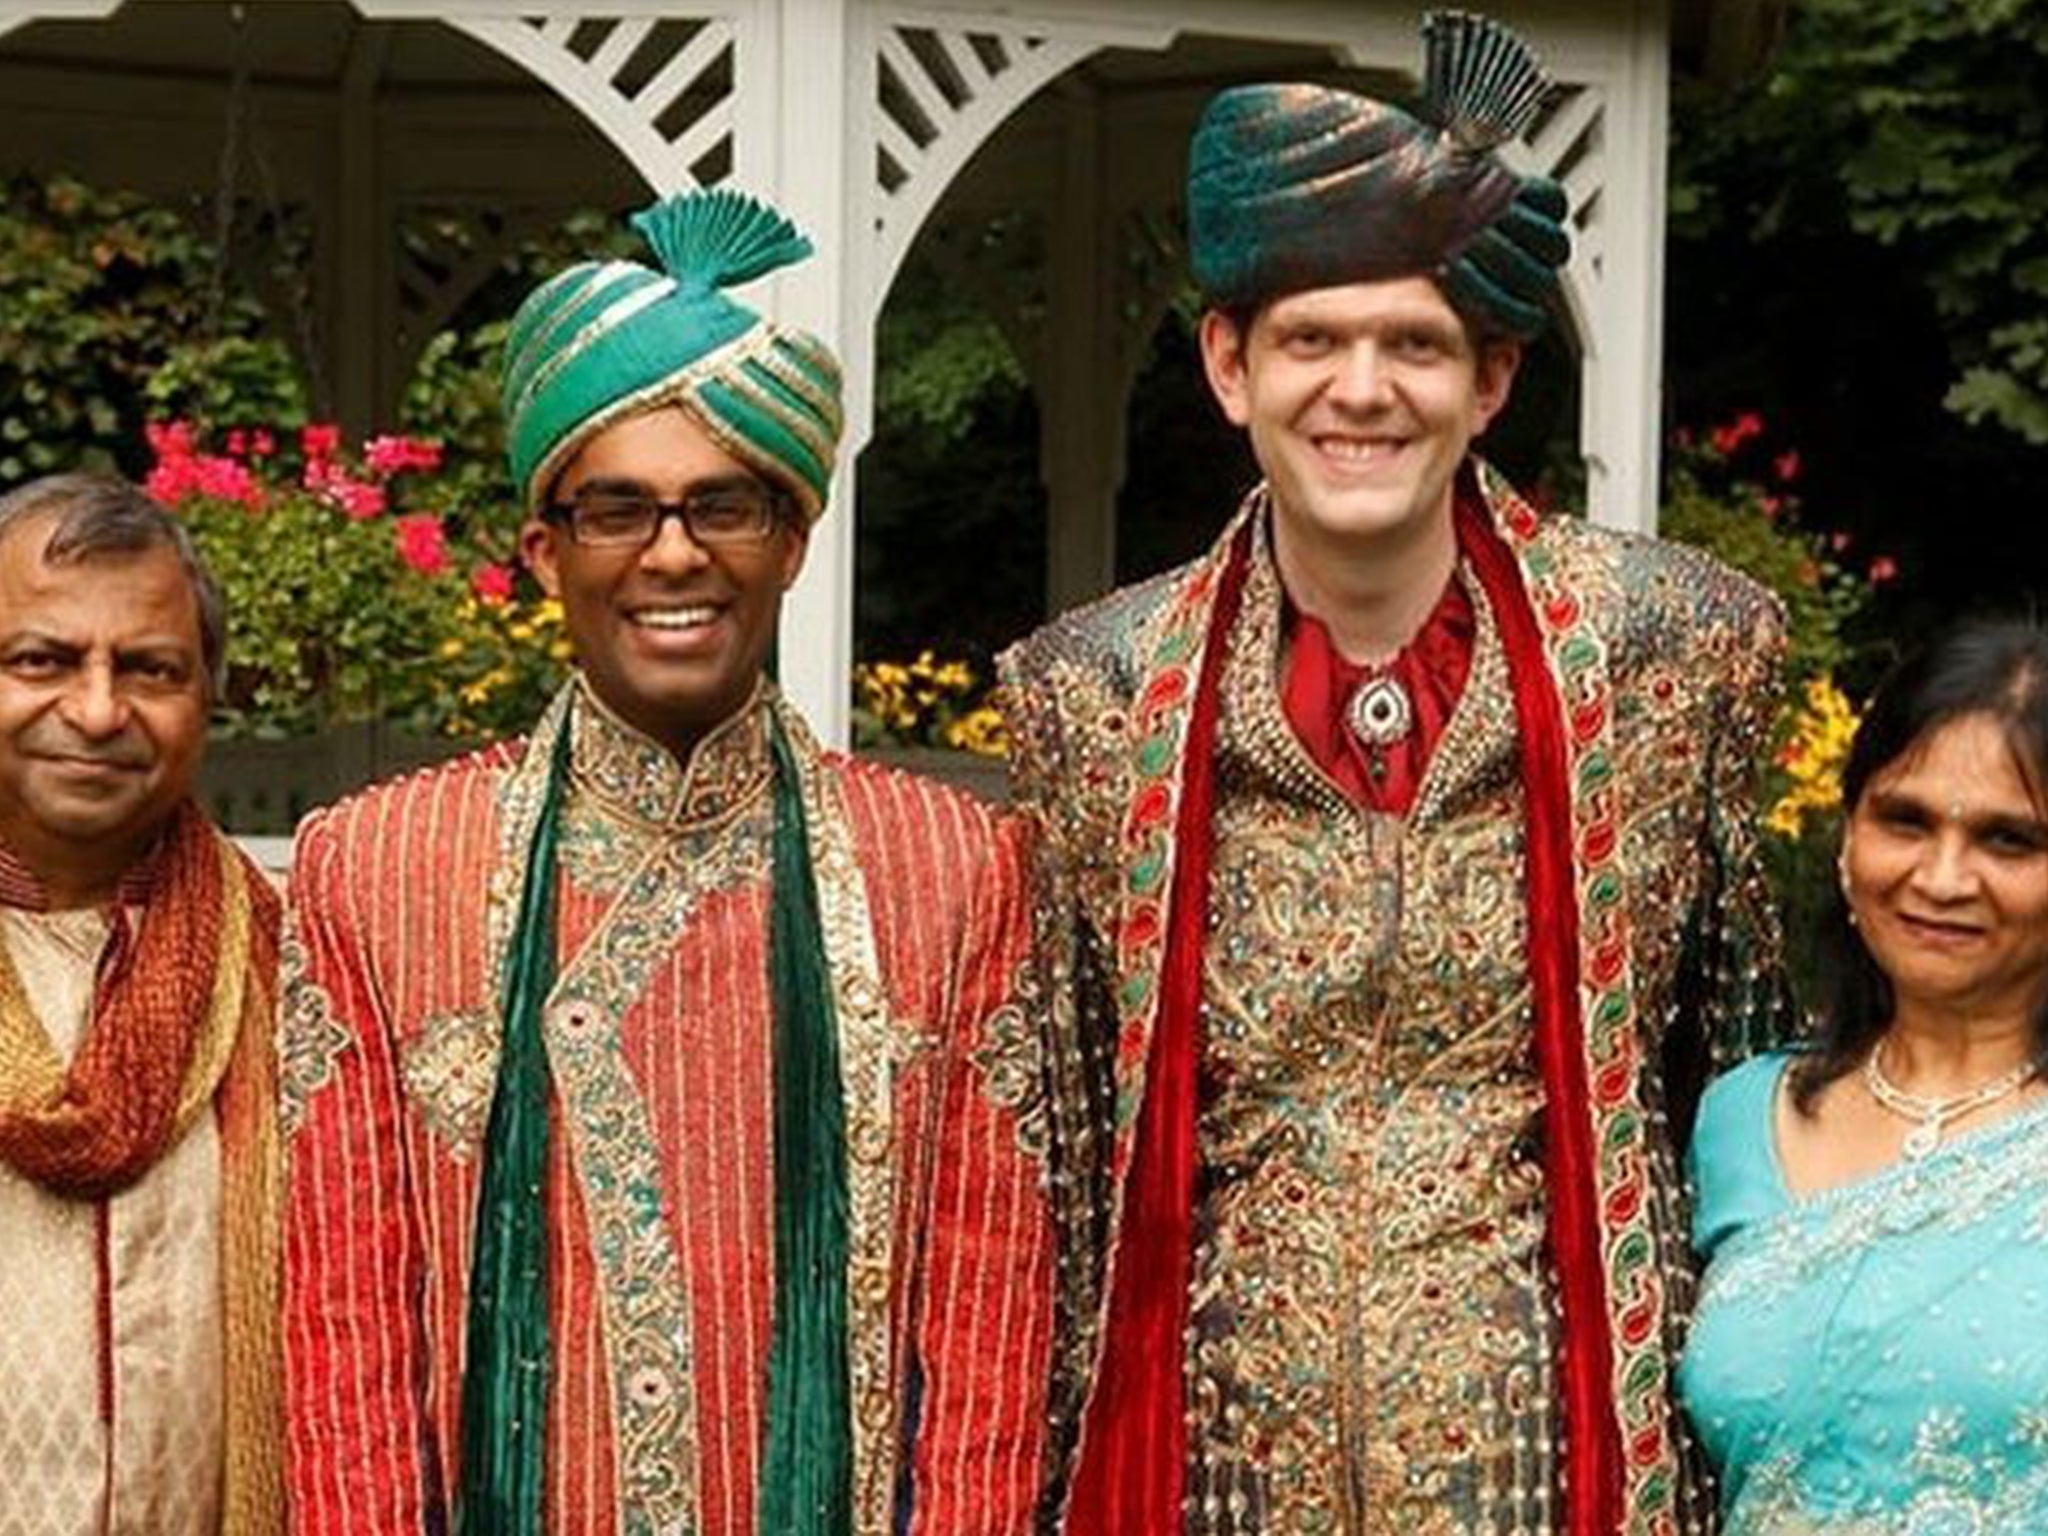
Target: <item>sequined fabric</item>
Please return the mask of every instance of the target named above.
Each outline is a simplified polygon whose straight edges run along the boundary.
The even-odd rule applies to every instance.
[[[1931,1155],[1804,1199],[1791,1194],[1776,1156],[1776,1100],[1788,1056],[1757,1059],[1717,1082],[1704,1103],[1691,1161],[1700,1196],[1695,1230],[1709,1261],[1679,1383],[1721,1477],[1729,1536],[1914,1536],[1921,1532],[2021,1533],[2048,1529],[2048,1341],[2038,1323],[2048,1299],[2048,1103],[2030,1103],[1995,1123],[1957,1135]]]
[[[547,1184],[555,1361],[546,1470],[549,1529],[753,1533],[773,1288],[770,1011],[766,953],[770,808],[766,721],[782,704],[768,690],[696,749],[686,770],[573,686],[525,748],[503,748],[363,795],[311,823],[294,864],[301,944],[290,973],[284,1053],[304,1094],[296,1115],[286,1273],[290,1467],[297,1524],[309,1532],[413,1532],[445,1515],[459,1433],[460,1351],[480,1145],[499,1038],[496,978],[535,798],[532,768],[566,711],[575,710],[573,777],[563,825],[559,980],[544,1017],[559,1119]],[[801,760],[846,1086],[850,1193],[849,1309],[858,1532],[883,1536],[907,1488],[911,1532],[1026,1530],[1039,1472],[1052,1253],[1041,1183],[1038,1041],[1017,997],[1026,937],[1016,835],[976,803],[922,781],[823,755],[785,714]]]
[[[1311,760],[1280,711],[1279,580],[1261,552],[1226,661],[1204,994],[1199,1194],[1186,1376],[1191,1442],[1185,1529],[1204,1536],[1553,1530],[1562,1434],[1553,1405],[1556,1297],[1544,1250],[1543,1090],[1532,1052],[1516,721],[1499,634],[1481,601],[1470,677],[1406,819],[1360,809]],[[1560,686],[1578,751],[1576,784],[1602,797],[1574,808],[1590,900],[1625,901],[1625,943],[1587,967],[1607,1271],[1618,1350],[1616,1396],[1631,1447],[1629,1531],[1706,1530],[1710,1513],[1665,1386],[1691,1289],[1666,1101],[1692,1092],[1683,1066],[1781,1027],[1764,898],[1746,835],[1750,781],[1770,705],[1778,619],[1766,595],[1695,553],[1532,514],[1493,480],[1488,503],[1516,549],[1552,636],[1564,635],[1581,670]],[[1148,770],[1170,736],[1157,657],[1210,563],[1201,563],[1050,625],[1006,657],[1019,796],[1036,829],[1042,948],[1054,997],[1053,1182],[1064,1248],[1054,1442],[1070,1454],[1095,1354],[1149,1023],[1143,992],[1151,930],[1131,891],[1160,877],[1132,861],[1131,827],[1157,822]],[[1588,920],[1592,943],[1611,946],[1614,928]]]

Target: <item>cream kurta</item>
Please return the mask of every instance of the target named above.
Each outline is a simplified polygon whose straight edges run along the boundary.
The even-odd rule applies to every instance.
[[[219,1217],[220,1150],[215,1118],[208,1113],[133,1187],[104,1204],[63,1199],[0,1164],[0,1536],[82,1536],[103,1531],[167,1536],[214,1531],[218,1527],[222,1446],[221,1313]],[[107,920],[96,910],[40,914],[0,906],[0,935],[53,1045],[68,1062],[83,1041]],[[103,1405],[103,1357],[111,1358],[110,1401]]]

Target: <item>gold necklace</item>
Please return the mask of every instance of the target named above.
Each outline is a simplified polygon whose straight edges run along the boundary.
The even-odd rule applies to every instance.
[[[1946,1124],[1993,1104],[2015,1092],[2034,1073],[2034,1064],[2027,1060],[1977,1088],[1940,1098],[1917,1095],[1898,1088],[1885,1075],[1880,1062],[1882,1040],[1866,1059],[1864,1078],[1869,1094],[1881,1107],[1915,1124],[1905,1137],[1902,1150],[1907,1159],[1922,1159],[1936,1149]]]

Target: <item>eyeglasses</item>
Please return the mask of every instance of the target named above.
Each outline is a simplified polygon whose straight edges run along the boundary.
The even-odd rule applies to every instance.
[[[671,502],[640,494],[613,492],[580,493],[568,501],[551,504],[545,510],[546,518],[566,527],[572,540],[580,546],[599,548],[641,548],[653,542],[668,517],[679,519],[690,539],[704,548],[738,547],[765,541],[788,512],[788,495],[763,485],[733,485],[697,491]]]

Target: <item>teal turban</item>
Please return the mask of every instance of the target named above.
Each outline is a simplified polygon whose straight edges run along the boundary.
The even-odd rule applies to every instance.
[[[1530,338],[1543,329],[1569,249],[1566,194],[1554,181],[1513,173],[1493,151],[1524,132],[1541,108],[1550,84],[1525,43],[1507,28],[1486,18],[1441,11],[1425,18],[1424,119],[1360,95],[1317,84],[1258,84],[1224,90],[1207,107],[1192,140],[1188,196],[1191,257],[1197,281],[1210,303],[1228,308],[1306,289],[1418,275],[1436,278],[1459,311],[1511,336]]]
[[[726,452],[795,495],[808,523],[824,508],[842,426],[840,367],[820,339],[764,318],[722,292],[810,255],[813,247],[782,214],[743,193],[720,189],[663,198],[630,220],[655,253],[662,270],[625,260],[583,262],[558,274],[529,295],[511,322],[501,387],[511,472],[529,512],[538,510],[557,475],[589,439],[626,417],[666,404],[684,408]]]

